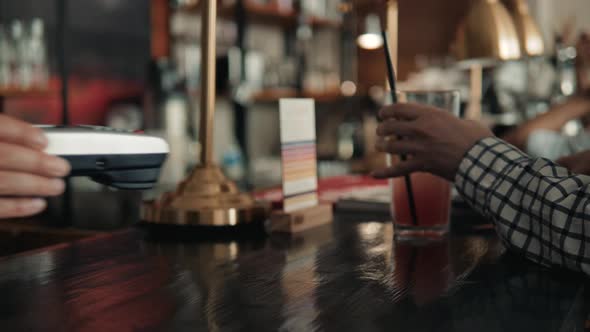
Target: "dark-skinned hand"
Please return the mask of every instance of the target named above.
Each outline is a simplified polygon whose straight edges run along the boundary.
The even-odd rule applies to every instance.
[[[379,151],[397,155],[404,154],[409,156],[407,160],[399,162],[391,167],[375,171],[372,175],[379,178],[399,177],[415,172],[428,172],[453,181],[458,168],[461,161],[470,148],[481,139],[493,136],[492,132],[486,127],[476,122],[459,119],[447,111],[425,105],[413,104],[395,104],[382,109],[379,114],[382,121],[377,130],[378,139],[376,147]],[[396,139],[399,135],[402,139]]]
[[[559,159],[557,163],[562,166],[565,167],[574,173],[579,174],[586,175],[590,175],[590,150],[589,150]]]

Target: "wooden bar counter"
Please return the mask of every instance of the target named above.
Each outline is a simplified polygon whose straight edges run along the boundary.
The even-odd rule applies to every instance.
[[[82,239],[72,243],[4,257],[0,261],[0,331],[99,331],[114,332],[137,331],[506,331],[584,331],[590,302],[585,276],[562,270],[548,270],[506,252],[493,232],[465,235],[453,234],[443,241],[432,243],[395,243],[391,223],[358,222],[351,215],[338,215],[334,223],[296,236],[273,236],[247,240],[171,241],[160,238],[161,232],[150,232],[140,227]]]

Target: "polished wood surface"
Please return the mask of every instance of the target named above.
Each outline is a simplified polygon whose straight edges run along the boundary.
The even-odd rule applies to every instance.
[[[395,243],[390,223],[359,223],[341,216],[332,224],[294,237],[278,236],[254,240],[173,242],[162,238],[163,231],[130,230],[100,239],[92,239],[31,254],[24,254],[0,259],[0,331],[11,331],[332,331],[583,331],[589,305],[584,276],[560,270],[547,270],[506,252],[494,234],[455,235],[444,241],[424,244]],[[199,237],[194,229],[182,230],[185,238]]]

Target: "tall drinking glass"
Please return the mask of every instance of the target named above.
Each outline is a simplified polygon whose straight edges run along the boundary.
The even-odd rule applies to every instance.
[[[426,173],[416,172],[411,175],[412,188],[415,204],[417,219],[415,223],[412,217],[406,184],[403,178],[397,178],[390,181],[392,195],[391,210],[396,237],[400,238],[435,237],[440,237],[446,234],[449,226],[451,195],[451,184],[445,179]],[[398,93],[398,101],[405,102],[430,105],[452,113],[459,117],[460,107],[460,94],[456,91],[406,91]],[[391,155],[388,160],[390,166],[399,161],[399,157]]]

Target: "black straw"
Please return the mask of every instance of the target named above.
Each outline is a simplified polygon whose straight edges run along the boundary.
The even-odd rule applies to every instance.
[[[388,72],[388,79],[390,87],[390,91],[392,99],[392,103],[395,104],[398,102],[396,91],[396,78],[389,46],[387,32],[384,30],[382,30],[382,35],[384,43],[384,47]],[[413,225],[417,227],[418,223],[417,214],[415,202],[412,183],[410,175],[406,175],[404,176],[406,188],[408,193],[408,198],[409,206],[412,218]],[[401,153],[400,157],[402,161],[407,161],[407,156]],[[402,139],[400,136],[398,139]]]

